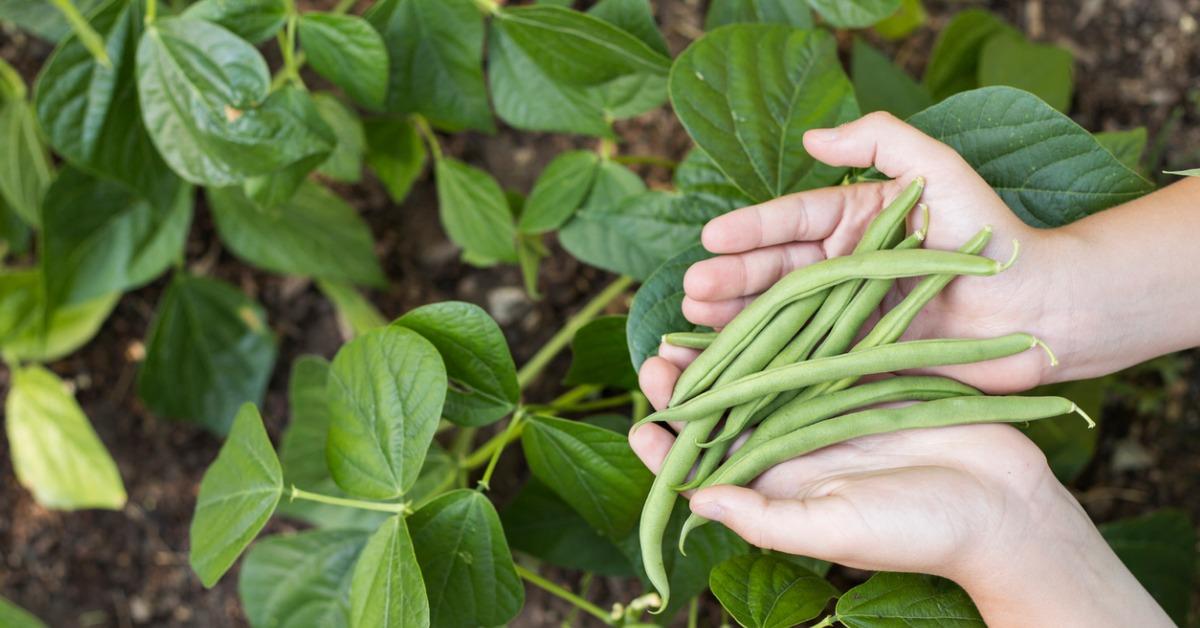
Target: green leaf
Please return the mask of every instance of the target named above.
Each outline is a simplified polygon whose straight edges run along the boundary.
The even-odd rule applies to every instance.
[[[368,538],[368,531],[352,530],[311,530],[295,534],[270,536],[256,543],[247,553],[239,572],[238,590],[247,618],[252,626],[271,626],[279,628],[308,628],[315,625],[324,628],[346,628],[349,624],[349,598],[351,578],[355,564]]]
[[[802,2],[791,0],[714,0],[710,3],[705,22],[705,30],[711,31],[725,25],[744,23],[776,23],[809,30],[813,25],[810,9]]]
[[[279,108],[285,109],[295,116],[299,124],[325,142],[326,149],[311,154],[264,175],[251,176],[244,181],[242,186],[247,196],[263,208],[273,208],[289,200],[313,170],[328,160],[338,140],[337,136],[317,106],[315,101],[306,90],[290,85],[286,85],[272,94],[271,98]]]
[[[649,276],[635,294],[630,310],[627,327],[628,345],[634,369],[638,371],[647,358],[656,355],[663,335],[678,331],[692,331],[697,328],[682,315],[681,304],[684,296],[683,277],[686,271],[694,262],[709,258],[713,255],[697,244],[665,262]]]
[[[332,476],[340,487],[352,495],[375,499],[391,499],[405,494],[416,480],[437,426],[446,392],[447,381],[445,368],[434,346],[417,333],[399,326],[389,326],[366,333],[343,346],[334,358],[327,388],[330,418],[326,457]]]
[[[601,0],[586,12],[592,16],[612,24],[634,36],[656,52],[669,57],[670,53],[666,42],[654,19],[653,12],[649,0]]]
[[[354,569],[351,591],[351,626],[369,628],[384,626],[400,628],[422,628],[429,625],[430,612],[425,585],[404,518],[399,514],[387,520],[370,538]]]
[[[985,624],[967,594],[951,581],[923,574],[878,572],[864,583],[849,590],[839,599],[836,608],[836,619],[848,628],[940,628],[950,625],[964,628],[972,626],[983,628]]]
[[[71,33],[70,26],[60,10],[51,3],[38,0],[0,0],[0,22],[10,22],[22,29],[51,43],[57,42]],[[73,2],[83,15],[91,14],[99,5],[104,4],[107,0],[77,0]]]
[[[1034,43],[1017,36],[994,36],[987,41],[980,52],[978,72],[979,86],[1006,85],[1031,92],[1059,111],[1066,112],[1070,106],[1074,83],[1074,60],[1070,51],[1058,46]],[[1029,71],[1034,67],[1038,71]]]
[[[40,224],[40,208],[43,196],[53,177],[53,170],[39,135],[33,109],[25,100],[0,101],[0,167],[0,200],[27,224],[37,228]]]
[[[851,73],[858,101],[863,112],[886,111],[900,118],[906,118],[932,105],[933,101],[925,89],[894,64],[883,54],[860,38],[855,38],[853,46]]]
[[[1195,169],[1186,170],[1180,171],[1164,171],[1165,174],[1169,174],[1181,176],[1200,177],[1200,167]]]
[[[423,170],[427,160],[426,149],[419,135],[407,117],[397,116],[367,118],[363,123],[367,142],[366,163],[385,186],[394,203],[402,203],[408,195],[414,182]]]
[[[145,125],[156,147],[173,170],[192,183],[216,186],[232,185],[255,175],[267,174],[308,157],[327,152],[332,148],[324,130],[312,127],[309,112],[296,109],[295,90],[283,89],[269,94],[270,78],[264,59],[252,46],[224,28],[203,20],[187,18],[161,18],[147,28],[139,44],[137,58],[138,90]]]
[[[1130,130],[1094,133],[1095,139],[1107,150],[1130,169],[1135,171],[1139,171],[1141,159],[1147,145],[1147,131],[1145,127],[1138,127]]]
[[[549,255],[540,235],[531,235],[523,233],[518,233],[518,241],[517,246],[518,262],[527,294],[534,300],[542,299],[538,287],[538,281],[541,261]]]
[[[363,157],[366,150],[367,140],[362,122],[356,113],[341,103],[336,97],[326,93],[313,94],[313,102],[325,123],[330,127],[337,141],[332,152],[318,168],[319,173],[335,181],[349,183],[356,183],[362,180]]]
[[[806,153],[802,145],[802,136],[809,128],[828,127],[859,117],[851,84],[840,68],[832,35],[822,31],[802,31],[779,25],[746,24],[720,28],[692,44],[676,61],[671,73],[670,93],[677,115],[689,134],[735,184],[752,200],[763,201],[797,191],[834,183],[845,171],[819,163]]]
[[[838,596],[838,590],[820,576],[780,557],[761,554],[734,557],[716,566],[709,575],[710,587],[722,606],[743,626],[753,628],[788,628],[814,618],[824,609],[829,600]]]
[[[498,183],[488,173],[451,158],[442,158],[435,163],[435,175],[441,221],[450,238],[469,254],[486,259],[508,262],[517,262],[515,246],[515,228],[506,198]]]
[[[524,601],[524,589],[514,567],[510,551],[494,507],[481,492],[463,489],[444,494],[421,508],[407,520],[416,555],[426,582],[438,584],[429,587],[430,626],[497,626],[510,621],[520,610]]]
[[[1123,165],[1076,123],[1031,94],[1010,87],[988,87],[957,95],[910,118],[911,124],[954,148],[995,190],[1015,213],[1028,224],[1039,227],[1060,226],[1101,210],[1138,197],[1153,189],[1150,183]]]
[[[236,188],[208,188],[206,192],[223,243],[242,260],[261,268],[280,273],[348,281],[364,285],[383,286],[387,281],[374,254],[374,243],[369,229],[353,208],[327,189],[315,183],[305,182],[291,199],[280,206],[265,210],[249,200]]]
[[[881,21],[897,12],[900,7],[901,0],[808,0],[809,5],[835,28],[867,28]]]
[[[482,66],[484,31],[483,16],[471,0],[383,0],[368,11],[365,17],[382,35],[389,57],[389,75],[386,107],[388,111],[420,113],[440,128],[450,131],[473,129],[487,132],[494,129],[489,108]]]
[[[726,212],[753,204],[741,191],[720,169],[703,150],[693,148],[675,170],[673,179],[676,188],[687,196],[702,204],[721,208]]]
[[[598,85],[625,75],[635,74],[666,75],[670,67],[670,59],[663,52],[657,51],[636,36],[598,17],[560,7],[534,5],[503,9],[496,17],[496,25],[509,36],[512,42],[524,50],[552,80],[572,85]]]
[[[275,339],[267,327],[265,313],[259,305],[228,284],[212,279],[190,276],[182,272],[176,274],[161,299],[146,342],[146,357],[138,376],[138,394],[150,410],[160,415],[196,422],[219,434],[227,433],[239,407],[246,402],[256,403],[262,398],[275,360]]]
[[[1020,33],[987,11],[976,9],[969,9],[956,14],[938,37],[923,76],[924,85],[936,101],[941,101],[955,94],[978,87],[978,68],[981,53],[985,44],[995,36],[1012,36],[1021,37]]]
[[[41,622],[38,618],[4,598],[0,596],[0,624],[8,628],[46,628],[45,624]]]
[[[1033,421],[1021,428],[1023,433],[1042,449],[1055,476],[1064,484],[1069,484],[1082,473],[1094,455],[1099,430],[1089,429],[1087,423],[1079,420],[1078,414],[1067,415],[1048,420]],[[1060,396],[1070,399],[1090,416],[1100,418],[1105,394],[1111,381],[1108,377],[1068,382],[1039,387],[1032,395]]]
[[[48,362],[56,360],[73,352],[94,337],[119,300],[119,293],[106,294],[75,304],[55,307],[47,318],[45,310],[44,284],[40,270],[0,273],[0,295],[5,295],[0,301],[0,352],[12,360]]]
[[[332,302],[337,312],[339,323],[343,330],[343,335],[348,338],[356,337],[373,329],[386,325],[387,321],[374,305],[353,286],[349,283],[324,280],[318,280],[317,285],[326,298]]]
[[[121,181],[152,201],[161,210],[174,202],[178,182],[153,145],[143,124],[136,83],[136,49],[143,30],[142,3],[110,2],[89,18],[90,25],[105,38],[111,68],[97,64],[92,54],[73,36],[62,41],[40,74],[35,89],[35,103],[39,123],[54,149],[72,163],[89,172]]]
[[[51,308],[78,303],[114,292],[120,292],[148,283],[181,258],[192,215],[193,195],[191,186],[177,183],[171,205],[158,207],[132,193],[127,187],[112,181],[95,178],[69,166],[62,170],[48,191],[43,205],[42,248],[41,263],[46,284],[47,305]]]
[[[537,415],[529,418],[522,434],[522,445],[532,473],[575,509],[589,524],[613,541],[623,539],[636,525],[652,476],[630,448],[625,435],[585,423]]]
[[[441,415],[460,426],[477,427],[492,423],[511,412],[516,406],[520,395],[515,365],[503,333],[494,320],[481,308],[473,304],[455,301],[449,301],[422,306],[410,311],[392,323],[419,333],[435,347],[441,356],[450,385]]]
[[[1184,512],[1168,509],[1100,525],[1100,531],[1118,556],[1147,590],[1178,625],[1185,627],[1197,572],[1197,535],[1192,523]]]
[[[9,209],[1,196],[0,199],[0,261],[9,255],[22,255],[28,250],[30,231],[28,227],[16,213]]]
[[[522,233],[535,234],[556,230],[583,204],[590,191],[600,165],[600,158],[595,152],[578,150],[563,153],[554,158],[541,173],[525,203],[518,222],[518,228]]]
[[[380,35],[365,19],[356,16],[311,12],[302,15],[299,24],[300,43],[309,63],[315,71],[343,89],[354,100],[366,106],[378,109],[384,107],[388,85],[388,52]]]
[[[253,404],[246,403],[239,411],[227,438],[216,459],[204,474],[189,535],[190,541],[189,562],[206,587],[212,587],[233,564],[271,517],[283,492],[282,470],[259,414]]]
[[[874,31],[886,40],[895,41],[906,38],[928,21],[928,15],[923,4],[922,0],[901,0],[900,7],[895,13],[874,25]]]
[[[583,384],[599,384],[627,390],[636,390],[638,386],[637,374],[632,368],[626,336],[626,316],[603,316],[592,321],[577,331],[572,341],[573,358],[564,382],[568,387]]]
[[[17,480],[31,492],[39,504],[48,508],[66,510],[94,508],[120,510],[126,503],[126,493],[117,467],[74,398],[54,374],[39,366],[12,369],[12,383],[5,407],[7,436]]]
[[[531,477],[502,512],[501,517],[506,537],[513,549],[525,553],[549,564],[569,569],[589,572],[605,576],[630,577],[636,574],[633,567],[613,542],[605,538],[547,486],[535,477]]]
[[[287,20],[287,7],[286,0],[201,0],[190,6],[183,14],[183,17],[206,20],[218,24],[245,40],[257,44],[261,43],[278,33]]]

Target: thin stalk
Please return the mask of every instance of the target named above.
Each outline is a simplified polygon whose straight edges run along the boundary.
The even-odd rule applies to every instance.
[[[394,503],[373,502],[348,498],[334,497],[302,490],[292,485],[290,493],[290,500],[300,499],[315,502],[360,509],[387,512],[397,514],[411,514],[412,510],[410,502]]]
[[[595,617],[606,625],[614,625],[611,616],[599,607],[564,588],[544,578],[521,565],[516,564],[516,571],[521,578],[543,590],[573,605],[583,611]]]
[[[517,376],[519,386],[523,390],[536,379],[558,353],[569,344],[578,330],[596,317],[611,302],[623,294],[633,281],[631,277],[621,276],[606,288],[572,317],[566,323],[519,371]]]
[[[836,620],[836,615],[829,615],[824,618],[819,622],[810,628],[826,628],[833,625]]]
[[[687,624],[688,628],[697,628],[698,624],[699,604],[699,597],[693,597],[689,605]]]
[[[477,428],[468,427],[462,429],[456,434],[451,446],[451,456],[458,462],[459,468],[457,480],[457,485],[461,487],[465,487],[467,482],[467,473],[471,467],[465,467],[464,461],[473,441]]]
[[[97,63],[106,68],[111,68],[112,64],[107,52],[104,38],[94,30],[71,0],[52,0],[53,5],[61,12],[80,41],[95,59]],[[149,12],[146,20],[150,19]]]
[[[511,437],[512,433],[518,430],[522,423],[525,416],[525,411],[519,408],[516,412],[503,433],[504,444],[496,447],[490,458],[482,478],[478,482],[479,490],[486,491],[490,489],[490,480],[507,443],[516,439]]]
[[[583,384],[575,387],[546,404],[546,407],[554,408],[573,404],[578,402],[590,395],[603,389],[603,386],[592,384]]]
[[[460,467],[465,470],[473,470],[487,464],[498,448],[502,449],[518,439],[523,434],[524,422],[521,425],[511,431],[507,429],[495,435],[476,450],[464,456],[460,462]]]
[[[586,572],[581,576],[579,587],[579,596],[585,599],[593,579],[593,574]],[[569,611],[561,624],[563,628],[571,628],[577,624],[577,619],[580,609],[576,606]]]
[[[440,161],[443,157],[442,149],[438,140],[426,118],[418,114],[414,114],[412,117],[414,124],[418,130],[425,139],[428,146],[436,161]]]
[[[589,401],[559,406],[552,406],[548,409],[558,412],[565,413],[573,413],[584,412],[628,405],[633,401],[633,393],[626,393],[620,395]]]
[[[345,14],[357,4],[357,0],[340,0],[336,6],[332,10],[332,14]]]
[[[649,165],[662,167],[670,170],[674,170],[680,165],[676,161],[662,157],[650,155],[619,155],[611,158],[614,162],[626,165]]]
[[[146,5],[146,10],[144,19],[144,23],[148,25],[153,23],[156,19],[157,9],[157,0],[147,0]]]
[[[475,5],[483,14],[495,15],[500,13],[500,4],[494,0],[474,0]]]
[[[616,143],[614,140],[607,138],[601,138],[597,147],[597,151],[601,158],[606,159],[612,159],[616,154],[618,148]]]

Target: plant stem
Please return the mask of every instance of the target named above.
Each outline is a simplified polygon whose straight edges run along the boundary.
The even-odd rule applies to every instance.
[[[345,14],[357,4],[357,0],[340,0],[331,11],[334,14]]]
[[[146,5],[146,10],[144,19],[144,23],[148,25],[153,23],[156,19],[157,9],[157,0],[147,0]]]
[[[437,138],[425,117],[415,113],[412,117],[414,125],[426,140],[430,150],[436,161],[440,161],[443,157],[442,151],[439,142]]]
[[[552,405],[546,409],[550,411],[565,413],[576,413],[609,408],[621,406],[630,404],[633,399],[633,393],[626,393],[620,395],[584,402],[556,406]]]
[[[612,157],[612,161],[626,165],[649,165],[662,167],[670,170],[674,170],[679,166],[678,162],[663,157],[648,155],[619,155]]]
[[[519,387],[523,390],[538,377],[556,355],[571,341],[578,330],[593,319],[612,301],[623,294],[633,281],[631,277],[621,276],[611,284],[569,319],[566,323],[519,371],[517,376]]]
[[[53,5],[59,9],[80,41],[95,59],[97,63],[106,68],[111,68],[112,64],[107,52],[104,38],[94,30],[71,0],[52,0]],[[149,21],[149,12],[146,17]]]
[[[542,577],[521,565],[517,564],[516,569],[519,576],[528,582],[559,598],[572,604],[581,610],[595,617],[607,625],[614,625],[611,616],[598,606],[578,596],[566,589]]]
[[[825,628],[831,626],[835,623],[836,619],[836,615],[829,615],[824,618],[819,622],[810,628]]]
[[[475,6],[484,14],[496,15],[500,13],[500,4],[494,0],[474,0]]]
[[[574,404],[594,393],[602,390],[603,386],[592,384],[583,384],[575,387],[546,404],[547,407],[554,408]]]
[[[467,427],[460,430],[455,436],[450,452],[453,458],[458,461],[459,469],[457,481],[458,486],[465,487],[467,479],[467,472],[471,467],[464,466],[464,461],[473,441],[477,428]]]
[[[693,597],[689,605],[687,624],[688,628],[697,628],[698,624],[699,597]]]
[[[502,435],[502,444],[496,447],[491,456],[482,478],[478,482],[478,486],[482,491],[486,491],[490,489],[490,480],[500,457],[504,450],[506,445],[514,439],[511,434],[519,429],[526,414],[523,408],[518,408]]]
[[[476,450],[463,457],[460,462],[460,467],[465,470],[473,470],[488,463],[498,448],[502,449],[520,437],[523,432],[524,426],[523,421],[520,426],[511,430],[506,430],[495,435]]]
[[[411,514],[411,507],[408,502],[398,503],[386,503],[336,497],[305,491],[292,485],[290,495],[291,500],[298,499],[346,507],[400,514]]]
[[[611,159],[616,155],[617,149],[617,145],[614,140],[606,138],[602,138],[599,142],[597,150],[602,159]]]

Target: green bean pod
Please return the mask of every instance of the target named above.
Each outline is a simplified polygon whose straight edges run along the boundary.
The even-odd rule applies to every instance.
[[[826,260],[792,272],[750,303],[727,325],[713,342],[680,376],[673,391],[670,405],[675,405],[705,391],[740,352],[747,348],[756,335],[787,302],[802,298],[815,291],[834,286],[848,280],[866,277],[863,273],[852,270],[857,264],[845,261],[859,257],[855,255]],[[854,253],[877,252],[903,223],[907,215],[916,204],[924,188],[924,178],[917,177],[870,223]],[[816,284],[820,279],[829,279],[824,284]]]
[[[745,485],[773,466],[822,448],[856,438],[911,429],[982,423],[1018,423],[1078,413],[1094,428],[1094,422],[1071,401],[1061,397],[973,396],[948,398],[899,407],[869,409],[820,422],[763,443],[743,456],[734,464],[725,465],[705,482],[706,487],[720,484]],[[680,535],[681,552],[689,532],[708,520],[693,514],[685,523]]]
[[[988,339],[942,339],[909,341],[866,349],[857,352],[823,358],[758,372],[710,390],[681,405],[652,414],[640,421],[688,421],[712,414],[763,395],[849,377],[912,369],[980,362],[1015,355],[1036,346],[1046,346],[1030,334],[1016,333]]]
[[[894,284],[895,279],[873,279],[865,282],[841,312],[825,339],[811,356],[815,359],[843,353],[852,342],[859,330],[875,310]],[[731,410],[720,433],[714,438],[699,446],[706,448],[735,439],[750,423],[757,411],[755,404],[740,404]],[[905,250],[917,248],[923,242],[928,222],[926,217],[926,226],[912,234],[895,246],[895,250]],[[771,400],[769,396],[760,399]]]
[[[710,346],[717,336],[717,332],[674,332],[663,335],[662,341],[670,345],[687,348],[703,350]]]

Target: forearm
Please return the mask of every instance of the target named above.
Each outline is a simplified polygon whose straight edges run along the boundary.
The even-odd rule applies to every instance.
[[[1046,293],[1048,316],[1062,338],[1056,347],[1064,347],[1063,366],[1050,374],[1057,381],[1093,377],[1113,372],[1158,356],[1200,345],[1200,278],[1196,273],[1200,267],[1200,179],[1188,179],[1126,204],[1088,217],[1052,232],[1054,256],[1050,263],[1061,269],[1055,280],[1058,284]]]

